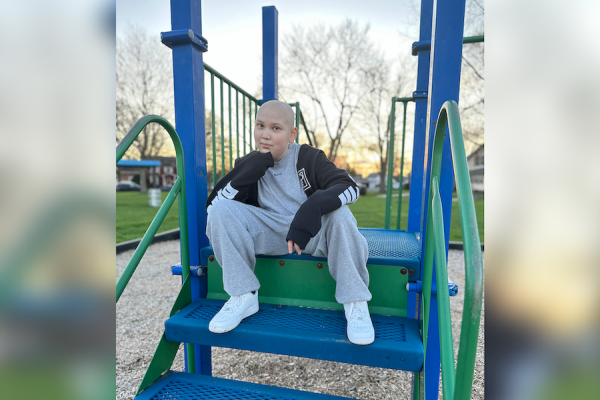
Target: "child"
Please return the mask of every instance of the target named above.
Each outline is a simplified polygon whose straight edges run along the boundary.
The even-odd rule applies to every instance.
[[[254,274],[255,254],[280,255],[293,252],[311,254],[316,257],[327,257],[330,272],[336,283],[335,299],[344,305],[348,338],[352,343],[366,345],[374,341],[374,331],[367,304],[373,297],[368,289],[369,277],[367,268],[368,248],[366,240],[358,231],[355,220],[347,205],[357,201],[359,191],[354,181],[345,170],[339,169],[327,159],[323,152],[308,146],[295,143],[297,130],[294,126],[294,112],[288,104],[272,99],[261,106],[256,117],[254,137],[258,149],[237,160],[235,167],[216,185],[207,201],[208,220],[206,233],[212,244],[215,255],[223,270],[224,289],[231,297],[209,323],[209,331],[221,334],[234,329],[242,320],[258,311],[258,290],[261,285]]]

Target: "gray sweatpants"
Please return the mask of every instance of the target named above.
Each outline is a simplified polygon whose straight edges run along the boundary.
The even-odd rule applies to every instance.
[[[224,289],[230,296],[243,294],[260,288],[260,284],[254,273],[256,259],[254,255],[288,255],[288,246],[285,239],[294,216],[276,214],[263,209],[232,200],[216,201],[209,209],[206,233],[212,244],[215,256],[223,270]],[[302,253],[311,254],[316,257],[324,257],[328,259],[329,270],[336,283],[335,297],[338,303],[346,303],[371,300],[372,296],[368,288],[369,276],[366,264],[368,257],[368,247],[366,239],[359,233],[355,219],[347,205],[322,217],[322,227],[318,234],[311,239]]]

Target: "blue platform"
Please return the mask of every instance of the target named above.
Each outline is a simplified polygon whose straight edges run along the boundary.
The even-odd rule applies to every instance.
[[[259,312],[243,320],[238,327],[228,333],[216,334],[208,330],[209,322],[225,303],[223,300],[199,299],[189,305],[165,322],[166,340],[287,355],[417,372],[422,370],[423,362],[423,348],[417,319],[378,315],[371,315],[376,335],[374,344],[365,346],[355,345],[349,342],[346,333],[347,324],[343,311],[339,311],[266,304],[260,304]]]
[[[155,383],[137,396],[136,400],[160,400],[164,399],[191,400],[232,400],[236,399],[253,400],[349,400],[345,397],[333,396],[289,389],[246,382],[217,378],[211,376],[191,374],[169,371]]]
[[[367,241],[369,250],[369,256],[367,264],[374,265],[386,265],[401,266],[414,269],[414,273],[409,276],[409,281],[414,281],[418,280],[420,269],[420,257],[421,245],[420,234],[417,232],[409,232],[402,230],[391,230],[371,228],[359,228],[359,232],[364,236]],[[299,255],[295,253],[287,255],[273,256],[257,255],[257,258],[270,258],[315,261],[326,261],[326,259],[303,254]],[[201,255],[200,260],[202,266],[208,266],[208,258],[214,254],[212,246],[208,246],[201,249]]]

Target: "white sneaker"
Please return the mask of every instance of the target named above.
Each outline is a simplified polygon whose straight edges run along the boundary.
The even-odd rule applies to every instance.
[[[256,313],[259,309],[258,296],[258,289],[254,294],[251,292],[236,296],[231,296],[218,313],[213,318],[209,324],[209,331],[216,333],[224,333],[232,330],[238,326],[241,320]]]
[[[366,300],[361,302],[356,302],[344,304],[345,315],[348,322],[347,327],[347,335],[350,342],[359,345],[367,345],[374,342],[375,334],[372,322],[370,316]]]

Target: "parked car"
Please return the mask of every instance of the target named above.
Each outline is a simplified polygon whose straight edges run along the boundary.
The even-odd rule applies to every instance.
[[[137,184],[133,182],[129,181],[121,181],[117,183],[116,187],[116,191],[140,191],[140,186]]]
[[[366,195],[367,191],[367,185],[363,184],[358,184],[359,188],[359,194],[362,195]]]

